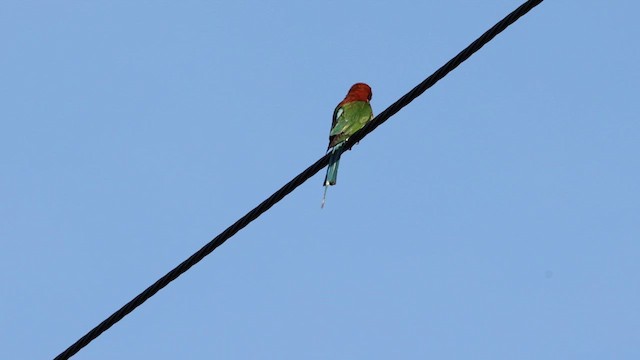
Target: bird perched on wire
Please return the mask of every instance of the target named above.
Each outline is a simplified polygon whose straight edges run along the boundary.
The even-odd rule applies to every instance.
[[[330,153],[329,163],[324,183],[325,188],[321,207],[324,207],[328,187],[336,184],[338,168],[343,145],[348,138],[363,127],[369,121],[374,117],[370,103],[372,96],[372,92],[370,86],[364,83],[356,83],[351,87],[346,96],[337,106],[334,111],[327,152]]]

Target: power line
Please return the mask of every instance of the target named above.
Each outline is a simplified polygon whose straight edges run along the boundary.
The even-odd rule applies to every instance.
[[[542,2],[544,0],[529,0],[508,15],[484,33],[477,39],[435,72],[365,125],[362,129],[351,136],[343,148],[345,151],[351,149],[351,147],[362,139],[376,128],[435,84],[450,72],[456,68],[509,26]]]
[[[68,359],[155,294],[215,250],[219,246],[270,208],[322,169],[328,164],[328,154],[318,160],[241,218],[180,264],[111,315],[56,357],[55,360]],[[345,151],[350,149],[368,134],[419,96],[467,59],[509,26],[542,2],[544,0],[529,0],[501,20],[434,73],[370,121],[367,125],[350,137],[343,148]]]

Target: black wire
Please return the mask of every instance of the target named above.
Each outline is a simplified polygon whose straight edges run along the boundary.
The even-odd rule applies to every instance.
[[[505,17],[468,46],[430,76],[398,100],[369,122],[359,131],[351,136],[343,148],[345,151],[349,149],[380,125],[427,90],[479,50],[496,36],[536,6],[540,4],[543,0],[529,0]]]
[[[195,253],[142,292],[98,325],[56,357],[55,360],[68,359],[155,294],[215,250],[219,246],[270,208],[322,169],[328,164],[328,153],[290,181],[248,213],[234,223]],[[525,3],[508,15],[425,80],[374,118],[364,127],[349,138],[343,149],[347,150],[387,120],[462,63],[497,35],[544,0],[530,0]]]

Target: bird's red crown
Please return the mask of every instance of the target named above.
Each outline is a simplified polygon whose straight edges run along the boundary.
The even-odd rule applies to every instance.
[[[370,86],[364,83],[355,83],[350,89],[344,100],[343,99],[342,104],[351,102],[356,101],[367,101],[371,100],[372,95],[372,91]]]

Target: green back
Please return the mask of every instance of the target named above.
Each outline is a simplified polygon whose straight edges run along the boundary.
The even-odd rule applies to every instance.
[[[373,116],[372,109],[368,101],[354,101],[337,107],[334,113],[333,126],[330,134],[332,146],[344,141],[365,125]]]

